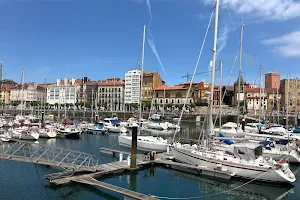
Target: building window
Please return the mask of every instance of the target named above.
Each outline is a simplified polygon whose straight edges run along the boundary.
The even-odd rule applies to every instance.
[[[162,98],[160,101],[161,105],[162,103]]]
[[[168,99],[166,99],[166,103],[168,103]]]

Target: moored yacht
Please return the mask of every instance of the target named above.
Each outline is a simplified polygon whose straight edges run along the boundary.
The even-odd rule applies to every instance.
[[[66,127],[61,127],[58,129],[57,130],[57,135],[66,137],[67,138],[79,138],[81,133],[81,132],[78,128],[65,126]]]
[[[45,138],[55,138],[57,135],[56,130],[50,127],[51,126],[47,126],[44,128],[39,128],[38,130],[40,137]]]
[[[231,145],[226,152],[222,151],[210,150],[206,148],[200,148],[196,145],[182,145],[179,143],[177,143],[172,146],[172,152],[176,160],[193,165],[198,166],[206,166],[212,169],[219,167],[232,173],[237,177],[248,179],[252,179],[269,182],[294,182],[296,179],[294,175],[291,171],[287,163],[279,163],[273,160],[274,159],[267,160],[262,156],[263,150],[261,145],[253,143],[243,143]]]
[[[137,149],[143,151],[150,151],[163,152],[167,151],[167,146],[169,146],[167,140],[160,137],[148,136],[137,136]],[[122,135],[118,136],[119,145],[131,148],[132,142],[132,136],[129,136],[125,134],[120,134]]]
[[[23,127],[21,128],[10,129],[9,131],[11,134],[12,138],[14,138],[24,140],[35,140],[39,139],[39,133],[37,131],[29,129],[25,127],[24,129]]]

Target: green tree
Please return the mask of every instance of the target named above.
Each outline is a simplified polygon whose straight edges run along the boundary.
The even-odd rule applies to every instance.
[[[195,108],[196,107],[195,103],[191,103],[190,106],[191,108]]]

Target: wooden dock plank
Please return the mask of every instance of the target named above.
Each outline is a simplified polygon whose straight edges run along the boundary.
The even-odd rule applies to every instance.
[[[82,177],[84,178],[79,178],[72,181],[75,182],[91,185],[95,186],[118,193],[130,198],[140,200],[156,200],[156,198],[139,193],[131,190],[126,189],[116,186],[102,182],[90,177]]]

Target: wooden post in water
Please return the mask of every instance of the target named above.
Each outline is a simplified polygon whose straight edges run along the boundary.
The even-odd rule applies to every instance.
[[[137,152],[137,138],[138,126],[137,124],[133,124],[132,127],[132,141],[131,156],[131,160],[130,167],[131,169],[135,169],[137,166],[136,162]]]
[[[42,112],[41,115],[41,125],[43,129],[45,127],[44,118],[44,112]]]

